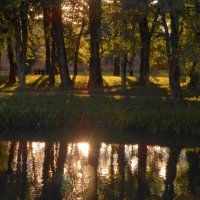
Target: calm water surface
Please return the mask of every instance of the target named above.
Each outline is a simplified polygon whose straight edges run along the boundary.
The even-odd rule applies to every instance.
[[[109,143],[100,142],[92,140],[88,142],[69,142],[64,140],[59,142],[49,141],[0,141],[0,200],[22,200],[37,199],[58,200],[62,199],[73,200],[97,200],[144,200],[146,199],[157,200],[161,199],[166,200],[195,200],[200,199],[200,149],[196,148],[162,147],[158,145],[148,145],[148,143],[125,144]]]

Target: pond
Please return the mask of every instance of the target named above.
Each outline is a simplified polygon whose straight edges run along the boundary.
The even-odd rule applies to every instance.
[[[93,137],[70,139],[66,137],[60,140],[31,138],[26,139],[6,137],[0,141],[0,200],[29,199],[37,199],[58,200],[62,199],[71,200],[124,200],[144,200],[148,199],[155,200],[170,200],[174,199],[179,200],[195,200],[200,199],[200,148],[198,148],[199,141],[193,148],[192,146],[178,145],[160,144],[158,141],[154,142],[146,140],[124,141],[123,142],[100,139]]]

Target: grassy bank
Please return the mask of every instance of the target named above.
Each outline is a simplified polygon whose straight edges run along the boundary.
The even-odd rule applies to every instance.
[[[78,127],[76,128],[87,127],[114,128],[127,129],[135,129],[142,130],[148,133],[161,134],[178,133],[182,134],[185,133],[193,135],[200,135],[200,99],[192,96],[188,97],[185,102],[179,103],[174,103],[169,100],[169,90],[165,79],[161,79],[150,86],[142,88],[138,86],[133,78],[128,80],[128,88],[127,92],[122,94],[119,90],[120,84],[120,79],[112,77],[104,77],[104,83],[106,82],[104,93],[98,92],[91,94],[88,93],[80,87],[87,84],[79,77],[80,81],[77,86],[76,90],[71,88],[67,90],[60,90],[57,88],[50,88],[42,89],[33,87],[34,81],[38,82],[41,77],[38,76],[36,80],[32,81],[34,77],[29,78],[29,89],[23,92],[17,92],[15,86],[5,87],[5,83],[1,82],[0,105],[0,127],[7,127],[11,126],[26,127]],[[85,80],[86,77],[81,77]],[[45,83],[43,86],[47,87]]]
[[[163,98],[141,98],[114,96],[107,96],[97,95],[93,96],[83,95],[68,95],[58,94],[54,95],[48,94],[49,95],[37,94],[19,94],[5,95],[5,94],[1,96],[0,105],[0,122],[1,126],[17,126],[21,127],[25,126],[38,127],[36,126],[43,127],[51,126],[60,127],[100,127],[137,129],[141,129],[145,131],[162,134],[170,132],[197,134],[200,134],[200,101],[190,101],[187,103],[183,103],[180,105],[174,104]]]

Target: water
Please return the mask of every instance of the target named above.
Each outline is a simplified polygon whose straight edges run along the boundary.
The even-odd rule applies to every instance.
[[[11,200],[18,199],[22,200],[37,199],[58,200],[62,199],[75,200],[93,200],[97,199],[102,200],[144,200],[146,199],[157,200],[161,199],[166,200],[195,200],[200,199],[200,148],[173,146],[167,147],[156,144],[150,146],[147,142],[131,143],[110,143],[98,140],[90,139],[86,141],[69,141],[65,139],[59,141],[47,140],[40,141],[36,140],[0,140],[0,200]]]

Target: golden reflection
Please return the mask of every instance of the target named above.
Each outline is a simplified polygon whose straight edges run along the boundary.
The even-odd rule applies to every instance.
[[[81,153],[86,157],[88,157],[89,149],[89,144],[87,143],[78,143],[78,148]]]
[[[160,163],[160,168],[159,175],[161,178],[166,179],[166,163],[162,163],[161,165]]]
[[[100,151],[99,170],[100,176],[103,176],[105,178],[109,178],[110,174],[111,157],[111,149],[112,149],[111,145],[110,145],[103,143],[101,145]]]
[[[131,168],[132,173],[133,173],[137,170],[138,164],[138,154],[137,156],[138,152],[138,145],[125,145],[125,149],[126,155],[127,160]]]
[[[32,152],[35,153],[43,151],[45,147],[45,143],[43,142],[32,142]]]

